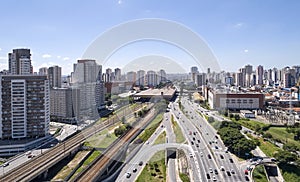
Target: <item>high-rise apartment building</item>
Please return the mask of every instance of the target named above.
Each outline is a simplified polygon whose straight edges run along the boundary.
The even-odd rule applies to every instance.
[[[238,72],[238,74],[237,72],[235,76],[235,80],[236,86],[238,86],[243,87],[244,85],[244,77],[242,72]]]
[[[59,121],[69,123],[75,123],[79,120],[76,119],[79,118],[79,103],[80,97],[79,99],[80,94],[79,89],[73,88],[75,89],[69,88],[54,88],[50,90],[50,113],[52,118],[55,118],[56,121]]]
[[[31,56],[30,49],[13,49],[13,52],[8,54],[8,61],[9,69],[9,73],[13,75],[18,75],[31,74],[33,73],[33,69],[31,63]]]
[[[157,75],[155,71],[149,70],[151,71],[147,71],[147,77],[146,75],[147,79],[147,84],[149,87],[153,87],[157,86],[158,82],[157,84]]]
[[[46,67],[41,67],[43,68],[39,68],[39,73],[37,74],[42,75],[48,75],[48,68]]]
[[[191,68],[191,79],[195,84],[196,79],[196,75],[199,73],[198,68],[199,67],[194,66],[192,67]]]
[[[264,70],[262,65],[259,65],[256,70],[256,80],[258,85],[263,85],[264,74]]]
[[[62,76],[61,71],[61,67],[57,66],[51,66],[53,67],[49,67],[48,72],[48,77],[50,85],[50,88],[57,87],[57,88],[61,88],[61,78]]]
[[[200,73],[196,75],[196,84],[198,87],[202,86],[206,84],[206,74],[204,73]]]
[[[252,86],[251,81],[251,75],[253,71],[253,66],[251,65],[246,65],[244,69],[245,69],[245,78],[244,82],[246,87]]]
[[[127,82],[135,83],[136,81],[136,72],[132,71],[128,72],[127,71],[126,78]]]
[[[136,85],[140,86],[144,86],[145,84],[145,71],[144,70],[140,70],[138,71],[137,72],[137,76]]]
[[[121,69],[119,68],[115,68],[114,72],[115,80],[116,81],[121,81]]]
[[[11,139],[34,138],[42,137],[48,135],[49,131],[50,114],[49,91],[49,83],[46,76],[34,75],[0,75],[0,82],[1,86],[0,99],[1,104],[0,105],[1,109],[0,116],[0,139]]]
[[[157,81],[158,85],[160,83],[166,83],[167,79],[166,76],[167,78],[165,70],[161,69],[162,70],[158,71],[157,76]]]

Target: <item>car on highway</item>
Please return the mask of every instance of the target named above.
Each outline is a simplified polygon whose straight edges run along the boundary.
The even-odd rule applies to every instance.
[[[143,165],[143,161],[140,161],[139,164],[139,166],[142,166]]]
[[[199,147],[199,144],[196,144],[196,147]]]
[[[230,171],[226,171],[227,175],[230,176],[231,176],[231,175]]]
[[[218,149],[218,146],[216,144],[215,149]]]
[[[232,163],[233,163],[233,159],[231,158],[228,160]]]
[[[200,152],[200,156],[203,157],[203,152]]]
[[[219,136],[215,135],[215,138],[218,139],[218,137]]]
[[[217,181],[216,177],[214,175],[212,178],[213,181]]]
[[[250,181],[248,176],[245,176],[245,179],[246,181]]]
[[[5,162],[5,164],[4,162],[2,166],[5,167],[9,165],[9,162]]]
[[[199,144],[200,142],[199,138],[198,140],[197,140]]]
[[[220,155],[220,158],[223,159],[224,159],[224,157],[221,153]]]
[[[218,170],[216,169],[214,169],[214,173],[217,175],[218,174]]]
[[[193,154],[191,153],[189,154],[190,158],[193,158]]]
[[[212,173],[213,173],[213,169],[211,168],[209,168],[209,172]]]
[[[126,174],[125,172],[126,178],[130,178],[131,177],[131,173],[130,172],[126,172]]]
[[[194,143],[195,142],[191,141],[191,144],[194,145]]]
[[[249,173],[247,169],[244,171],[245,176],[246,175],[248,175],[248,173]]]
[[[206,175],[207,179],[210,179],[210,176],[208,172]]]
[[[134,173],[137,172],[137,168],[134,168],[133,171]]]
[[[235,171],[232,169],[230,170],[231,174],[235,174]]]
[[[194,136],[193,138],[194,142],[196,140]]]
[[[221,166],[220,169],[221,171],[225,171],[225,170],[224,166]]]
[[[208,158],[211,159],[211,155],[209,154],[208,153]]]

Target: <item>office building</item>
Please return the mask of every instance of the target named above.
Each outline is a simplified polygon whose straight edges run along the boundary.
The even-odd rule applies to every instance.
[[[256,92],[243,92],[224,90],[216,90],[210,89],[208,92],[208,102],[212,109],[229,109],[236,110],[247,109],[251,110],[256,109],[263,109],[264,105],[264,94]]]
[[[74,69],[72,79],[72,84],[71,82],[72,87],[76,88],[80,90],[80,107],[79,112],[80,120],[95,119],[99,118],[98,108],[104,106],[104,84],[101,77],[102,73],[102,66],[97,64],[95,60],[86,59],[79,60],[75,66],[74,64]]]

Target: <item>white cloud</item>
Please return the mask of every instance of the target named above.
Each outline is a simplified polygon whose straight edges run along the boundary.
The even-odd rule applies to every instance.
[[[63,60],[66,61],[71,59],[68,57],[64,57]]]
[[[122,0],[119,0],[118,3],[119,5],[123,3]]]
[[[0,52],[2,49],[3,48],[0,48]]]
[[[50,67],[56,65],[54,62],[45,62],[47,63],[43,63],[39,66],[37,67],[39,68],[46,67]]]
[[[241,22],[237,23],[233,26],[233,27],[237,29],[239,29],[245,26],[245,24]]]
[[[8,58],[6,57],[0,57],[0,60],[8,60]]]
[[[48,54],[45,54],[41,56],[44,58],[51,58],[52,56]]]
[[[62,58],[60,57],[62,56],[57,56],[58,59]]]
[[[250,51],[247,49],[245,49],[244,52],[247,53]]]

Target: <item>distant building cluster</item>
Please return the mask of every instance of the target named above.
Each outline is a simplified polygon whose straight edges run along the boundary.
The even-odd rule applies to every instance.
[[[218,84],[224,84],[228,85],[241,87],[264,86],[277,86],[286,88],[290,88],[295,86],[300,83],[300,66],[294,66],[290,67],[288,66],[281,69],[276,68],[268,69],[264,69],[263,65],[258,65],[254,70],[253,66],[248,64],[241,68],[236,72],[227,72],[223,71],[219,73],[211,72],[209,68],[206,73],[200,73],[197,67],[191,67],[190,77],[194,84],[198,86],[206,85],[207,83]]]
[[[105,84],[105,89],[106,89],[105,93],[118,94],[122,93],[129,90],[133,87],[135,86],[140,87],[150,87],[152,88],[158,86],[159,84],[163,84],[167,82],[167,75],[165,71],[166,70],[159,70],[158,72],[151,70],[147,71],[141,70],[136,71],[138,72],[132,71],[130,71],[122,75],[121,73],[121,69],[119,68],[114,69],[113,73],[111,68],[107,68],[105,72],[105,73],[102,74],[102,78]]]

